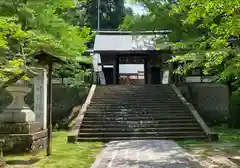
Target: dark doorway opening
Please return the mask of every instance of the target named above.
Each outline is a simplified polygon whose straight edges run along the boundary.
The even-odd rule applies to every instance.
[[[109,68],[103,68],[103,70],[106,82],[107,85],[112,84],[114,84],[113,73],[113,68],[111,67],[107,67]]]
[[[161,79],[162,73],[161,75],[160,67],[151,67],[151,84],[161,84]]]

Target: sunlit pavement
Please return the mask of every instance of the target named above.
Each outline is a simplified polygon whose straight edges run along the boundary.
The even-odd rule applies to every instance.
[[[107,144],[103,151],[99,156],[94,163],[91,168],[201,168],[200,164],[194,160],[179,146],[175,142],[171,140],[134,140],[132,141],[113,141]]]

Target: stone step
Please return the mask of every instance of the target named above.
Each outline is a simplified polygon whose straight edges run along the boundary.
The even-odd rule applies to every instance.
[[[171,111],[189,111],[188,107],[183,105],[176,106],[176,105],[174,106],[166,104],[164,105],[158,105],[146,106],[135,104],[126,105],[126,104],[121,105],[109,104],[100,104],[102,105],[96,104],[90,104],[88,108],[88,111],[92,111],[95,110],[100,111],[98,110],[113,111],[141,111],[139,112],[147,111],[145,112],[164,111],[166,112]]]
[[[118,113],[139,114],[139,115],[144,114],[152,114],[159,113],[157,114],[169,113],[171,115],[176,113],[180,113],[191,114],[191,113],[187,108],[183,109],[184,108],[180,109],[174,108],[176,109],[160,108],[151,109],[135,108],[117,108],[108,107],[102,108],[96,108],[92,107],[88,109],[86,113]]]
[[[174,107],[185,107],[185,105],[181,103],[164,102],[163,103],[161,102],[156,103],[154,102],[152,103],[148,102],[150,103],[138,102],[121,102],[119,99],[119,102],[112,103],[100,102],[96,103],[92,102],[90,103],[90,107],[91,105],[98,106],[106,105],[113,106],[128,105],[142,105],[143,107],[146,106],[146,109],[149,105],[150,107],[155,106],[153,107],[158,106]]]
[[[152,103],[154,104],[146,103],[147,104],[141,103],[113,103],[115,104],[107,103],[91,103],[88,108],[93,108],[110,109],[108,108],[121,109],[125,110],[128,109],[137,109],[141,110],[154,109],[169,109],[169,110],[173,109],[177,109],[181,110],[184,109],[188,109],[188,107],[182,104],[178,104],[164,103],[166,104],[158,103],[160,104]]]
[[[177,95],[174,93],[168,94],[164,93],[158,94],[153,92],[151,93],[142,93],[140,94],[132,92],[133,93],[117,93],[119,92],[112,93],[108,93],[100,94],[95,92],[94,95],[94,97],[103,98],[107,98],[114,97],[112,98],[120,97],[124,97],[139,98],[155,98],[170,97],[168,98],[172,97],[176,97]]]
[[[150,96],[134,95],[136,96],[131,95],[127,95],[123,96],[115,94],[116,95],[104,95],[100,96],[96,95],[93,96],[92,100],[117,100],[115,99],[124,100],[129,100],[129,101],[133,100],[133,101],[137,100],[141,101],[146,100],[147,102],[147,100],[151,101],[150,100],[154,101],[154,100],[158,101],[169,100],[175,101],[179,101],[181,100],[177,97],[175,96],[169,97],[171,96],[153,96],[155,95]]]
[[[151,106],[149,105],[153,106],[156,105],[161,106],[159,105],[166,106],[185,106],[185,105],[181,103],[183,102],[160,102],[162,101],[156,102],[146,102],[142,101],[142,102],[137,101],[133,102],[135,101],[124,102],[120,100],[117,101],[119,102],[115,101],[111,101],[113,102],[107,101],[109,102],[105,101],[101,101],[97,102],[95,101],[91,101],[91,104],[94,105],[104,105],[102,104],[106,105],[104,104],[109,105],[119,105],[117,106],[122,105],[142,105]]]
[[[97,95],[112,95],[116,94],[123,95],[164,95],[168,96],[175,95],[177,94],[172,90],[156,90],[140,91],[142,90],[136,91],[130,90],[126,91],[122,90],[115,90],[109,91],[111,90],[106,90],[96,91],[96,89],[94,93]]]
[[[176,93],[174,92],[168,92],[170,93],[165,92],[160,93],[152,91],[152,92],[145,93],[143,92],[105,92],[99,93],[101,92],[96,92],[95,91],[94,96],[98,97],[107,96],[117,96],[115,95],[122,96],[128,96],[135,97],[140,96],[145,97],[149,96],[150,97],[155,97],[159,96],[158,97],[164,96],[168,97],[167,96],[171,97],[172,96],[176,96]]]
[[[131,139],[135,140],[144,139],[201,139],[206,138],[206,135],[186,105],[184,105],[170,85],[146,85],[140,86],[114,85],[112,86],[97,86],[93,97],[82,122],[78,140],[81,141],[95,141],[126,140]]]
[[[155,137],[157,136],[153,136],[145,137],[147,136],[142,137],[138,136],[126,137],[115,137],[117,136],[111,137],[78,137],[77,140],[81,142],[88,141],[99,141],[106,142],[118,140],[162,140],[166,139],[173,140],[190,140],[190,139],[194,140],[203,139],[207,139],[207,136],[203,135],[186,135],[182,136],[178,135],[180,136],[161,136]]]
[[[98,85],[97,88],[146,88],[161,87],[171,87],[171,84],[145,84],[143,85]]]
[[[179,116],[193,116],[190,112],[186,113],[160,113],[162,112],[156,113],[140,113],[142,114],[136,113],[132,113],[114,112],[110,113],[100,112],[102,113],[96,112],[95,113],[91,112],[92,113],[86,112],[88,113],[85,113],[84,117],[105,117],[103,118],[108,117],[123,117],[127,118],[138,117],[151,117],[156,118],[160,116],[162,117],[165,116],[163,117]]]
[[[101,96],[95,95],[91,98],[93,99],[97,99],[95,100],[102,99],[104,100],[119,99],[136,100],[181,100],[175,95],[170,96],[162,95],[156,95],[152,94],[151,96],[135,95],[131,94],[132,95],[123,95],[113,94],[111,95],[103,95]]]
[[[160,100],[147,100],[149,99],[145,100],[144,99],[142,100],[137,99],[133,100],[130,100],[126,98],[127,99],[122,99],[118,98],[120,99],[108,99],[110,100],[102,99],[97,99],[99,100],[93,99],[92,98],[91,103],[99,103],[103,104],[101,103],[117,104],[129,104],[136,103],[153,104],[166,104],[175,105],[173,104],[179,105],[183,105],[182,101],[178,100],[166,100],[168,99]]]
[[[149,107],[144,107],[138,106],[140,107],[132,106],[120,106],[116,107],[108,105],[104,105],[106,106],[90,106],[88,109],[88,111],[93,112],[101,111],[112,112],[144,112],[166,112],[183,111],[188,111],[190,110],[186,107],[179,107],[179,108],[172,106],[174,107],[157,107],[153,108]]]
[[[170,100],[166,99],[160,100],[152,100],[148,99],[144,100],[144,99],[141,100],[137,99],[129,100],[128,98],[124,99],[118,98],[120,99],[107,99],[109,100],[104,99],[100,99],[96,100],[97,99],[91,99],[91,103],[115,103],[113,104],[119,103],[117,104],[121,103],[128,104],[137,103],[154,104],[166,104],[166,103],[174,105],[175,104],[180,105],[178,104],[182,105],[182,102],[179,100]]]
[[[148,87],[136,88],[132,88],[128,87],[130,88],[97,88],[94,90],[101,91],[103,90],[106,91],[104,90],[109,91],[120,91],[118,90],[125,91],[155,91],[153,90],[161,91],[170,90],[174,90],[170,87]]]
[[[130,95],[123,94],[125,95],[121,95],[114,93],[115,94],[104,95],[100,95],[100,96],[96,94],[95,93],[92,99],[104,99],[108,100],[114,98],[125,98],[129,100],[157,100],[168,99],[179,100],[179,98],[175,95],[158,95],[152,94],[148,96],[144,95],[128,94]]]
[[[89,133],[81,132],[80,130],[79,137],[130,137],[139,136],[141,137],[148,136],[146,137],[151,136],[189,136],[189,135],[193,136],[197,136],[201,135],[203,136],[206,134],[202,131],[194,131],[196,130],[191,131],[187,130],[189,131],[172,131],[154,132],[103,132],[93,133]]]
[[[159,98],[166,97],[173,98],[177,96],[175,93],[170,93],[168,94],[164,93],[160,93],[160,94],[152,92],[150,93],[137,93],[133,92],[129,93],[118,93],[120,92],[106,93],[106,92],[102,94],[94,92],[94,97],[102,98],[117,97],[121,97],[138,98]]]
[[[81,129],[84,128],[120,128],[124,129],[133,128],[164,128],[162,127],[172,128],[174,129],[180,127],[199,127],[199,124],[196,122],[192,122],[194,123],[171,123],[155,124],[150,124],[152,123],[147,124],[131,125],[125,124],[127,123],[121,124],[115,124],[105,123],[97,125],[95,124],[83,124],[81,125]]]
[[[157,111],[159,110],[152,111],[148,111],[144,110],[142,111],[130,110],[123,111],[119,110],[120,109],[114,111],[110,110],[103,110],[99,109],[101,110],[89,110],[85,113],[85,117],[87,115],[145,115],[143,116],[148,115],[158,116],[161,115],[165,116],[168,115],[192,115],[192,113],[191,112],[187,110],[185,111],[181,110],[165,111]],[[151,110],[150,108],[149,110]]]
[[[98,85],[97,87],[101,88],[100,87],[106,88],[104,87],[108,88],[112,88],[117,87],[118,88],[133,87],[131,88],[136,87],[165,87],[166,86],[171,87],[171,84],[146,84],[142,85]]]
[[[199,130],[201,133],[202,129],[202,128],[198,126],[199,127],[180,127],[170,128],[172,127],[154,128],[149,127],[147,128],[116,128],[112,127],[108,128],[80,128],[80,133],[97,133],[102,132],[106,133],[116,132],[120,133],[121,132],[155,132],[172,131],[176,132],[179,131],[194,131],[198,132]]]
[[[162,114],[177,114],[181,113],[186,114],[190,114],[192,113],[188,110],[177,110],[179,109],[167,110],[151,109],[127,109],[123,110],[119,109],[99,109],[95,108],[97,109],[88,109],[86,113],[84,114],[92,113],[109,114],[113,113],[134,114],[139,114],[137,115],[146,114],[153,114],[153,115],[157,114],[161,115]]]
[[[173,87],[170,85],[148,85],[144,84],[146,85],[117,85],[113,86],[115,85],[110,85],[100,86],[100,85],[95,88],[97,89],[101,89],[99,90],[104,89],[128,89],[126,90],[135,89],[155,89],[168,88],[168,89]]]
[[[132,87],[127,87],[123,88],[125,87],[120,88],[122,87],[108,88],[98,88],[97,86],[96,90],[100,91],[104,90],[113,91],[117,90],[128,91],[142,91],[157,90],[162,91],[169,90],[173,90],[172,87],[140,87],[136,88]]]
[[[149,87],[148,88],[146,87],[144,88],[96,88],[95,90],[100,92],[105,91],[125,91],[127,92],[132,91],[141,92],[139,91],[144,92],[157,91],[161,92],[170,91],[175,91],[170,87],[151,87],[153,88]]]
[[[101,90],[105,90],[103,89],[108,90],[146,90],[153,89],[151,90],[161,89],[159,90],[166,89],[172,89],[172,87],[170,86],[156,86],[158,87],[154,86],[145,87],[147,86],[145,86],[141,87],[143,86],[138,87],[134,87],[130,86],[126,87],[121,87],[121,86],[119,87],[96,87],[96,89]]]
[[[113,88],[115,89],[95,89],[95,92],[98,93],[110,93],[117,92],[122,94],[123,93],[157,93],[161,94],[166,93],[175,93],[175,91],[171,88],[152,88],[136,89],[119,89]]]
[[[134,121],[138,120],[143,121],[149,121],[154,120],[152,121],[159,120],[164,120],[169,119],[167,120],[178,119],[191,119],[195,117],[191,116],[178,116],[171,115],[167,116],[163,116],[147,117],[142,116],[132,117],[123,117],[119,118],[115,117],[97,116],[94,117],[86,116],[84,118],[85,121],[89,121],[89,120],[93,121],[97,121],[101,120],[106,121]]]
[[[150,114],[155,115],[159,114],[159,115],[163,114],[167,114],[171,115],[183,113],[181,114],[193,114],[188,110],[181,110],[175,109],[171,110],[167,109],[135,109],[110,109],[112,108],[106,109],[99,109],[95,108],[97,109],[88,109],[86,113],[84,114],[91,113],[96,113],[105,114],[109,114],[111,115],[113,113],[120,114],[124,114],[139,115],[143,115]]]
[[[114,104],[119,103],[129,103],[127,104],[136,103],[142,103],[149,104],[147,103],[156,104],[160,104],[158,103],[165,104],[183,104],[181,103],[183,102],[178,99],[174,100],[168,99],[164,99],[152,100],[147,98],[143,99],[135,99],[121,98],[107,99],[101,98],[103,99],[91,99],[91,103],[110,103]]]
[[[95,125],[93,124],[98,125],[106,124],[115,125],[121,125],[123,124],[128,125],[137,126],[141,124],[147,124],[145,125],[150,124],[164,124],[181,123],[197,123],[197,121],[193,118],[191,119],[171,119],[159,120],[143,121],[107,121],[107,122],[103,120],[98,121],[92,120],[86,120],[84,119],[82,123],[83,124],[89,125],[90,124]]]
[[[111,92],[112,90],[112,92],[115,91],[130,92],[130,91],[135,92],[133,91],[138,92],[148,92],[152,91],[165,92],[173,92],[173,89],[170,87],[164,87],[166,88],[162,87],[163,88],[159,87],[157,88],[155,87],[151,88],[96,88],[95,90],[100,92],[107,91]]]
[[[91,105],[87,108],[90,110],[91,109],[100,109],[104,110],[108,109],[112,109],[116,111],[123,110],[134,110],[138,111],[150,109],[148,110],[154,110],[156,109],[160,111],[163,110],[167,111],[176,110],[188,110],[188,107],[183,105],[170,105],[164,104],[166,105],[157,104],[151,105],[145,104],[147,105],[141,104],[89,104]]]
[[[95,100],[109,100],[114,99],[112,100],[118,99],[123,100],[121,99],[125,100],[123,99],[130,100],[140,100],[138,101],[143,100],[157,100],[162,101],[160,100],[165,100],[180,101],[180,99],[174,95],[172,96],[168,96],[160,95],[162,96],[156,95],[147,96],[139,95],[123,95],[125,96],[121,95],[114,94],[112,95],[103,95],[97,96],[99,95],[94,95],[92,99]]]

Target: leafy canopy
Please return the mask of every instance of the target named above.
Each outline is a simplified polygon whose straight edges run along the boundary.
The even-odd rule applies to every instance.
[[[183,24],[196,25],[196,29],[200,29],[205,30],[204,33],[198,34],[193,41],[189,44],[183,42],[181,47],[191,49],[191,51],[184,55],[177,56],[174,61],[184,61],[189,60],[193,61],[189,64],[188,68],[192,68],[198,66],[203,68],[205,74],[218,74],[220,77],[220,79],[225,79],[232,76],[239,76],[240,55],[239,51],[240,25],[240,1],[236,0],[227,1],[223,0],[179,0],[178,3],[174,4],[172,8],[172,14],[184,14]]]
[[[33,72],[35,65],[30,55],[34,52],[42,49],[54,55],[68,59],[73,59],[82,56],[82,54],[86,49],[85,45],[92,37],[90,29],[86,27],[79,28],[78,26],[74,26],[58,11],[76,8],[76,4],[74,4],[72,0],[20,0],[0,0],[0,81],[4,81],[9,80],[9,77],[20,74],[25,74],[30,71]]]
[[[177,1],[167,0],[154,1],[136,0],[145,6],[148,12],[146,16],[133,16],[131,19],[129,15],[123,24],[120,28],[135,30],[144,29],[152,30],[157,29],[170,29],[173,33],[169,35],[172,49],[175,53],[176,57],[169,61],[186,63],[184,67],[180,67],[175,72],[183,74],[189,70],[196,67],[201,67],[205,74],[218,75],[222,79],[226,81],[230,78],[231,79],[237,80],[240,71],[239,70],[240,61],[239,57],[240,27],[240,1],[238,0],[227,1],[223,0],[179,0]]]

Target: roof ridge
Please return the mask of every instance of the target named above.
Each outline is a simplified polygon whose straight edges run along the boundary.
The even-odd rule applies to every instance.
[[[109,35],[133,35],[131,34],[136,35],[136,34],[139,35],[150,35],[154,34],[152,35],[157,34],[168,34],[172,32],[171,30],[154,30],[152,31],[97,31],[98,36],[99,35],[104,35],[102,34]]]

